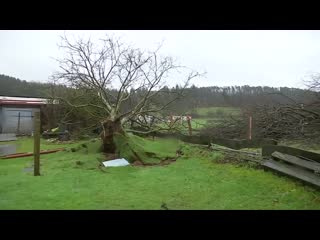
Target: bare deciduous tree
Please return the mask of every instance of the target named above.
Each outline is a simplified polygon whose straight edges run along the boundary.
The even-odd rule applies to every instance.
[[[96,120],[100,122],[103,130],[101,136],[105,152],[115,152],[115,146],[113,139],[115,133],[125,134],[124,126],[129,120],[147,126],[140,121],[136,121],[137,117],[147,115],[159,118],[157,114],[166,108],[171,103],[181,97],[184,89],[190,80],[201,75],[197,72],[191,71],[185,78],[183,87],[171,97],[165,102],[156,101],[157,97],[166,91],[165,84],[165,80],[173,70],[182,69],[186,68],[176,65],[171,57],[159,57],[158,50],[147,53],[129,46],[127,46],[114,39],[109,37],[100,41],[101,45],[93,43],[89,38],[88,42],[81,39],[72,42],[64,35],[60,47],[64,49],[66,54],[62,59],[58,60],[61,70],[53,75],[53,79],[66,85],[73,90],[73,101],[60,95],[59,99],[65,102],[74,109],[85,108]],[[159,126],[155,129],[149,124],[149,128],[148,132],[162,130]],[[78,99],[86,99],[86,102],[82,102]],[[135,101],[132,100],[134,95]]]
[[[305,85],[311,90],[316,91],[320,91],[320,74],[318,73],[316,74],[311,75],[309,80],[305,81]]]

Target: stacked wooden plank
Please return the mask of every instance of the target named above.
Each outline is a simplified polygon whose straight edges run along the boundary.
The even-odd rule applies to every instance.
[[[298,179],[317,186],[320,187],[320,162],[314,158],[312,159],[308,158],[304,156],[306,154],[297,155],[299,156],[291,155],[286,149],[285,153],[278,151],[274,151],[269,158],[262,163],[263,166],[276,171]],[[308,156],[315,154],[313,153],[309,152]],[[307,151],[302,151],[305,152]]]

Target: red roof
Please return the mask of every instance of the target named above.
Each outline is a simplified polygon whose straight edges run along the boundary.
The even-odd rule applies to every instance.
[[[29,101],[16,101],[4,100],[0,100],[0,105],[42,105],[46,104],[43,102],[37,101],[39,102],[31,101],[33,102]]]
[[[48,102],[47,101],[46,99],[34,98],[26,98],[14,97],[10,97],[0,96],[0,105],[36,105],[34,106],[44,105]]]

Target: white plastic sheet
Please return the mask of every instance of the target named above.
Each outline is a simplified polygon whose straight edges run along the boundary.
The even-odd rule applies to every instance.
[[[116,159],[108,161],[106,161],[102,162],[105,167],[113,167],[126,166],[131,164],[125,159],[123,158],[119,159]]]

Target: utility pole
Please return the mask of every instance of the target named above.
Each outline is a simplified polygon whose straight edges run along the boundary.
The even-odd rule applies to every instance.
[[[34,176],[40,176],[40,112],[35,112],[34,115]]]

